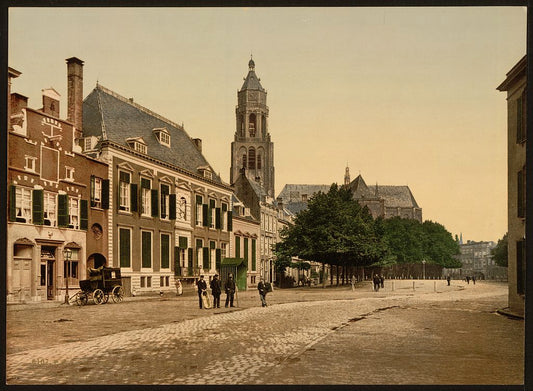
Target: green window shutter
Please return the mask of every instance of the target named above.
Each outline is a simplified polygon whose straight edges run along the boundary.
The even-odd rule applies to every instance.
[[[215,249],[215,245],[216,246],[214,241],[210,241],[210,245],[209,248],[211,249]]]
[[[58,197],[58,226],[61,227],[67,227],[69,222],[68,207],[68,196],[65,194],[59,194]]]
[[[176,218],[176,194],[170,194],[169,199],[169,217],[171,220],[175,220]]]
[[[161,218],[167,218],[166,211],[166,203],[168,200],[166,196],[169,195],[169,187],[166,185],[161,185],[161,198],[160,202],[161,206],[161,210],[160,212]]]
[[[189,248],[188,251],[188,270],[187,272],[188,276],[192,276],[193,274],[193,257],[194,251],[193,253],[193,248]]]
[[[180,261],[179,256],[180,258],[180,247],[174,247],[174,275],[176,276],[180,276],[181,274],[181,270]]]
[[[105,209],[109,209],[109,186],[110,182],[108,179],[104,179],[103,181],[102,179],[102,196],[101,194],[102,202],[102,208]]]
[[[227,220],[227,229],[228,231],[232,231],[232,211],[228,211]]]
[[[203,252],[204,270],[208,270],[210,269],[209,248],[207,247],[203,247],[202,250]]]
[[[248,238],[244,238],[244,258],[247,262],[248,260]]]
[[[203,204],[202,207],[202,214],[203,226],[207,226],[206,227],[210,225],[208,210],[209,211],[208,205],[207,204]]]
[[[88,200],[82,200],[84,199],[80,200],[80,229],[85,230],[89,229],[88,228]]]
[[[90,178],[90,197],[91,207],[95,207],[96,206],[95,195],[95,176],[91,175]]]
[[[130,267],[130,261],[131,257],[130,250],[131,240],[130,235],[131,231],[127,229],[119,229],[120,263],[120,267]]]
[[[138,185],[136,184],[130,184],[130,204],[131,210],[132,212],[136,212],[138,209]]]
[[[215,228],[217,229],[221,229],[221,208],[216,208],[215,211]]]
[[[9,221],[16,221],[16,186],[14,185],[10,185],[9,200]]]
[[[158,196],[158,190],[156,189],[152,189],[151,192],[151,211],[152,217],[157,217],[159,216],[158,207],[159,203]]]
[[[44,194],[43,190],[38,190],[34,189],[32,192],[32,218],[33,224],[42,225],[44,222]]]
[[[161,250],[161,268],[169,268],[169,259],[170,253],[169,255],[170,245],[170,235],[161,235],[161,244],[160,242]]]
[[[252,250],[252,255],[251,253],[252,261],[252,271],[255,271],[256,269],[256,239],[252,239],[252,246],[251,244]]]
[[[179,248],[186,249],[188,246],[188,238],[186,237],[179,236]]]
[[[219,271],[220,271],[221,265],[221,249],[216,249],[216,270]]]
[[[236,258],[240,258],[240,237],[235,236],[235,256]]]
[[[152,254],[151,249],[151,232],[143,231],[142,233],[141,231],[142,237],[142,267],[145,268],[149,268],[152,266],[151,257]]]

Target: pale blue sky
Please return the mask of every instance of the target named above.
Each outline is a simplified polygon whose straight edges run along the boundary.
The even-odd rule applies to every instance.
[[[13,82],[12,90],[30,97],[30,107],[41,108],[41,89],[53,87],[62,95],[62,117],[66,117],[66,58],[74,56],[84,60],[84,96],[92,90],[97,82],[174,121],[183,124],[190,136],[202,138],[204,155],[225,181],[229,181],[230,146],[235,130],[235,105],[251,53],[256,64],[256,71],[268,93],[269,128],[275,147],[276,195],[286,183],[328,184],[341,181],[348,161],[353,180],[360,172],[368,184],[409,185],[426,218],[443,224],[451,232],[472,240],[496,240],[505,233],[507,224],[506,137],[506,96],[495,90],[510,69],[526,52],[526,10],[520,7],[439,8],[11,8],[9,12],[9,65],[24,74]]]

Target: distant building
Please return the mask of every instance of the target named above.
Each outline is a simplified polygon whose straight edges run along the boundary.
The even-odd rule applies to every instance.
[[[82,133],[81,111],[82,101],[82,81],[83,61],[74,57],[67,59],[68,111],[66,120],[60,117],[60,95],[52,88],[42,90],[43,106],[39,109],[30,108],[26,97],[16,93],[10,94],[8,117],[8,188],[9,192],[7,234],[7,301],[15,301],[28,299],[33,301],[48,300],[63,300],[68,287],[70,296],[79,289],[79,281],[86,278],[87,268],[108,265],[108,250],[109,168],[106,163],[84,155],[77,143]],[[21,73],[9,67],[9,85]],[[65,257],[65,249],[70,249],[70,260]]]
[[[507,268],[503,267],[497,265],[491,254],[491,250],[497,245],[491,241],[482,241],[478,242],[469,240],[464,244],[459,244],[460,252],[456,257],[462,264],[462,268],[446,269],[443,272],[444,277],[449,274],[456,278],[465,278],[466,276],[475,277],[478,279],[495,280],[507,280]]]
[[[363,206],[367,207],[374,218],[381,217],[387,218],[394,217],[410,218],[422,222],[422,209],[417,203],[409,187],[405,186],[377,185],[373,186],[367,185],[360,174],[351,182],[348,166],[345,171],[344,182],[344,186],[350,188],[353,193],[353,197]],[[288,210],[295,214],[302,210],[307,208],[307,201],[316,193],[320,192],[327,193],[331,185],[286,184],[278,196]]]
[[[526,160],[527,122],[527,105],[526,101],[527,95],[526,87],[527,65],[527,58],[525,55],[507,74],[505,80],[496,88],[500,91],[507,92],[508,126],[507,124],[508,154],[508,257],[509,305],[510,310],[519,314],[524,314],[524,307],[526,283],[526,211]]]

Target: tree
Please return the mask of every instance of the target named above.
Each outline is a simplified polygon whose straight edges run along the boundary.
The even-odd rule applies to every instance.
[[[505,267],[509,266],[508,265],[508,235],[507,233],[500,239],[499,239],[495,247],[491,249],[491,253],[497,265]]]

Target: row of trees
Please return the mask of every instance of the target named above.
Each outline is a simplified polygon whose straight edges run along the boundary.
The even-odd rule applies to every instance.
[[[275,251],[277,257],[276,268],[279,273],[290,267],[294,267],[291,257],[320,262],[325,264],[348,267],[373,266],[386,266],[405,263],[420,263],[423,259],[429,264],[437,264],[448,268],[461,267],[461,263],[453,257],[459,253],[459,246],[448,231],[439,223],[428,221],[421,223],[414,219],[393,218],[387,219],[379,218],[374,220],[367,207],[363,207],[354,199],[351,190],[333,184],[327,193],[319,192],[311,198],[306,209],[297,214],[293,224],[283,229],[280,234],[282,240],[276,244]]]

